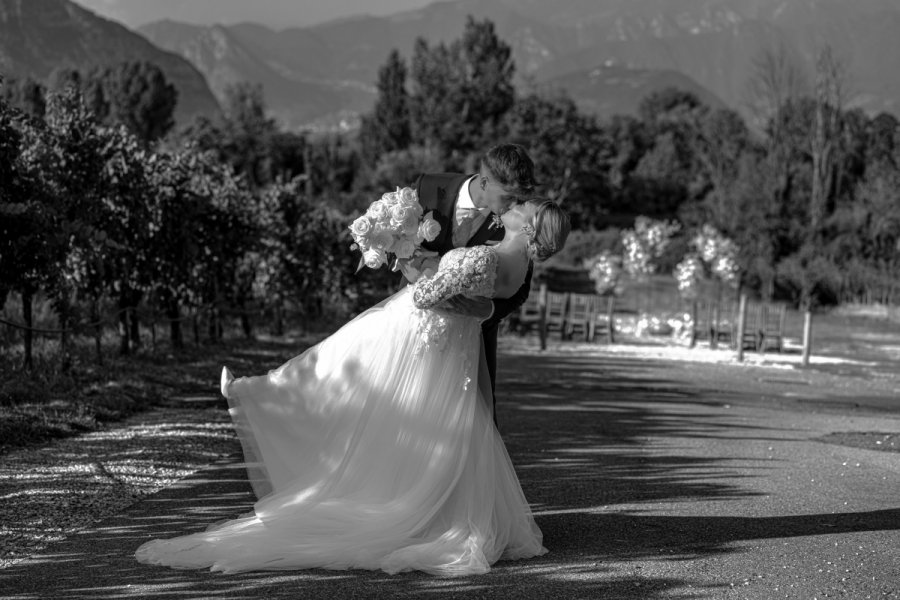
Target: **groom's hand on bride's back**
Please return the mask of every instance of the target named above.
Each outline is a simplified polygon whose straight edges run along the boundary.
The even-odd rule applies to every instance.
[[[407,282],[411,284],[415,283],[418,279],[424,276],[432,276],[437,270],[440,258],[436,252],[421,250],[419,255],[407,260],[398,261],[398,267]]]
[[[460,315],[478,318],[481,321],[487,320],[492,316],[494,308],[493,303],[489,298],[481,297],[474,298],[462,295],[456,295],[446,300],[437,306],[438,309]]]

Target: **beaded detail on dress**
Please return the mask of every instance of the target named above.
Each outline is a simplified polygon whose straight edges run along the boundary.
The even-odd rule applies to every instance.
[[[456,295],[493,297],[498,261],[496,250],[488,246],[477,246],[470,248],[461,248],[453,249],[442,257],[437,273],[431,277],[424,277],[417,281],[413,293],[413,301],[417,308],[430,308]]]
[[[458,295],[492,297],[497,275],[498,258],[495,250],[487,246],[453,249],[442,257],[437,273],[433,276],[420,278],[415,284],[412,295],[418,324],[417,329],[422,343],[417,347],[416,352],[420,353],[429,348],[443,349],[454,330],[449,327],[448,317],[439,311],[430,310],[449,298]]]

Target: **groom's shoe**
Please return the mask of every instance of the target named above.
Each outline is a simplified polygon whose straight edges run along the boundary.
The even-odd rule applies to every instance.
[[[221,392],[224,397],[228,398],[228,388],[234,379],[233,375],[227,367],[223,367],[220,384]]]

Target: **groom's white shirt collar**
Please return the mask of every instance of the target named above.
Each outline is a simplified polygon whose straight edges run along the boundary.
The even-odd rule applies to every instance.
[[[473,175],[463,183],[457,197],[456,210],[463,209],[472,209],[477,207],[475,206],[469,191],[469,185],[474,180],[477,175]]]

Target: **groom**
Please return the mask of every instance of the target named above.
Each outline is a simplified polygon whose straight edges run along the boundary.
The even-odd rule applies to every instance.
[[[433,217],[442,226],[438,237],[431,242],[424,242],[422,247],[441,256],[453,248],[474,246],[504,239],[504,229],[498,218],[512,206],[523,201],[534,192],[534,165],[524,148],[516,144],[500,144],[489,149],[481,159],[478,174],[421,174],[415,185],[419,200],[426,213],[433,210]],[[483,355],[490,378],[494,419],[496,424],[496,400],[494,394],[496,379],[497,339],[500,321],[524,304],[530,290],[533,267],[530,263],[524,283],[512,298],[481,303],[458,297],[455,303],[457,309],[485,317],[482,324]]]

